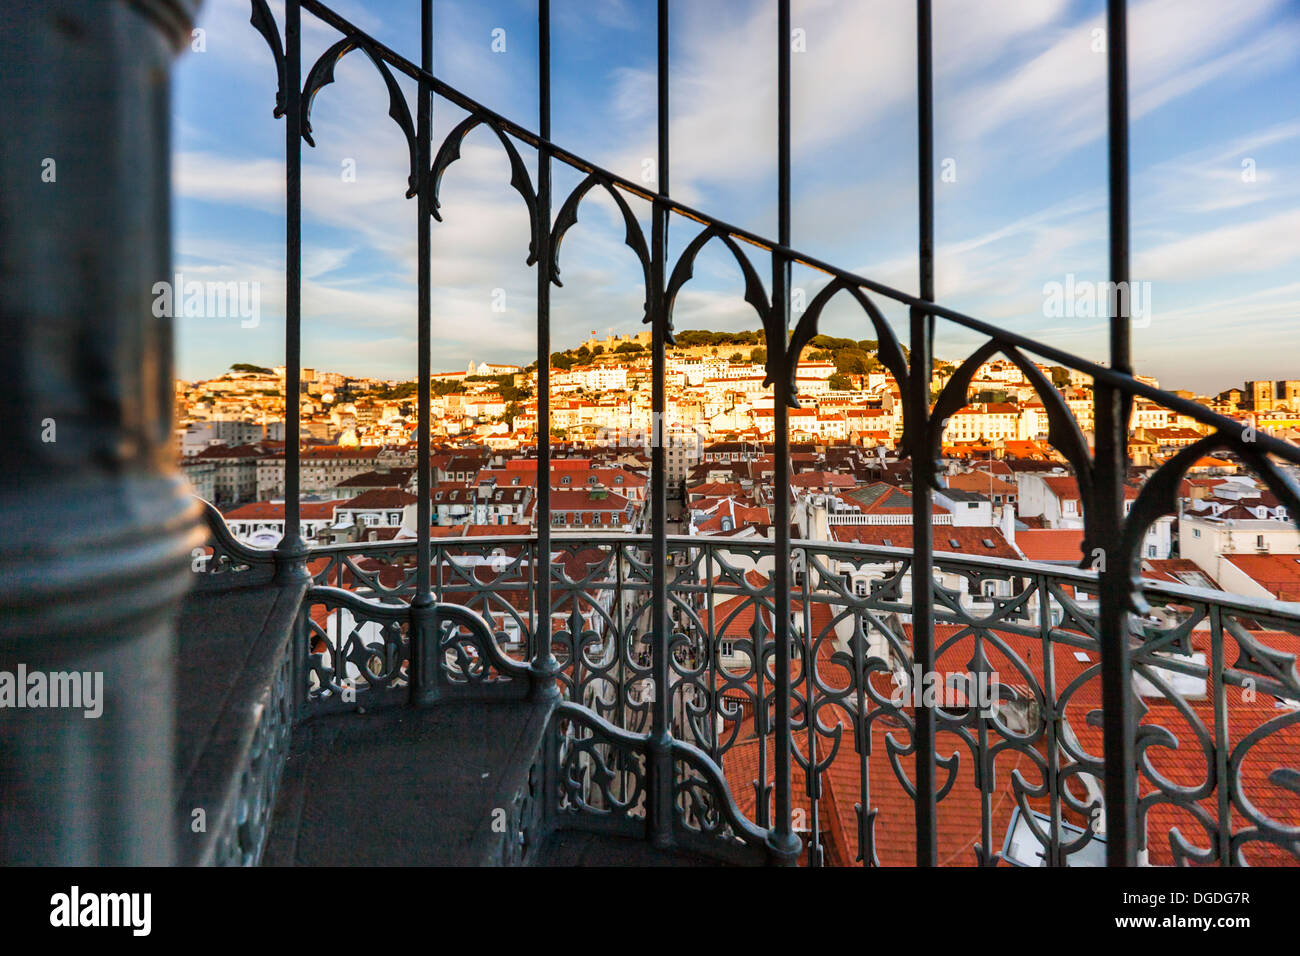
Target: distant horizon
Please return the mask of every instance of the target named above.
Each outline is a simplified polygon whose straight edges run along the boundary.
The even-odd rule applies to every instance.
[[[364,379],[395,383],[415,382],[419,376],[414,374],[407,376],[395,376],[384,374],[370,374],[359,372],[345,371],[337,367],[303,365],[302,368],[310,368],[319,373],[341,374],[350,379]],[[174,380],[184,382],[197,382],[217,379],[234,370],[236,365],[248,365],[272,371],[285,365],[282,361],[271,363],[251,362],[244,360],[238,360],[215,374],[187,377],[177,374]],[[1179,391],[1190,391],[1200,397],[1213,397],[1232,388],[1242,388],[1246,381],[1277,381],[1285,379],[1284,375],[1280,378],[1262,378],[1244,379],[1240,382],[1210,391],[1196,390],[1176,385],[1159,380],[1161,389],[1168,392]],[[476,365],[483,361],[489,364],[513,364],[525,369],[536,359],[523,363],[514,362],[510,363],[501,362],[486,357],[473,361]],[[430,374],[435,376],[461,372],[458,368],[435,368]],[[953,363],[953,361],[936,355],[936,363],[942,362]],[[1039,362],[1039,364],[1049,367],[1060,363]],[[572,349],[556,348],[552,352],[569,351]]]

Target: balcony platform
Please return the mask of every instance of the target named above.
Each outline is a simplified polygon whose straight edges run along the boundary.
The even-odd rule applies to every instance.
[[[524,702],[445,702],[426,708],[395,707],[376,713],[342,713],[312,718],[296,728],[263,859],[263,865],[387,865],[456,866],[499,864],[508,835],[500,827],[517,795],[527,784],[529,769],[540,745],[551,708]]]

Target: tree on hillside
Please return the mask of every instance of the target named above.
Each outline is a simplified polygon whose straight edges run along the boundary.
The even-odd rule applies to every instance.
[[[879,363],[873,356],[862,350],[857,348],[855,343],[855,347],[841,349],[835,352],[833,358],[837,371],[843,374],[866,374],[874,369]]]

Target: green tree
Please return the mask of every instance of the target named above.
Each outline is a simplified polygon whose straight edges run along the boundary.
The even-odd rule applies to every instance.
[[[839,391],[851,390],[852,384],[850,380],[847,376],[837,372],[829,377],[828,382],[829,389]]]
[[[854,347],[841,349],[835,352],[833,360],[838,372],[845,374],[865,374],[874,367],[875,361],[873,357],[864,351],[856,348],[856,342]]]

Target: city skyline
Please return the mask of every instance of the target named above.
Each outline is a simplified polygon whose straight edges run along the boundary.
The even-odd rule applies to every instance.
[[[1134,324],[1136,369],[1181,387],[1211,393],[1247,379],[1285,379],[1287,357],[1300,351],[1300,200],[1299,123],[1287,108],[1300,86],[1300,14],[1281,0],[1248,0],[1225,23],[1213,3],[1147,0],[1131,10],[1130,53],[1133,277],[1150,284],[1151,321]],[[1106,277],[1104,57],[1096,51],[1101,4],[1059,1],[1030,5],[1000,3],[986,17],[945,10],[936,19],[936,275],[940,302],[1097,360],[1104,357],[1104,318],[1050,316],[1046,285]],[[181,58],[174,112],[177,271],[203,280],[259,283],[262,309],[255,326],[222,317],[178,318],[179,375],[192,380],[240,361],[283,362],[283,134],[261,82],[271,65],[238,0],[213,0],[204,10],[204,49]],[[915,289],[911,13],[884,5],[804,5],[793,10],[803,47],[793,59],[794,245],[902,289]],[[415,208],[404,195],[406,152],[385,111],[383,85],[362,57],[352,56],[313,106],[316,149],[304,147],[304,363],[394,380],[415,375]],[[757,2],[734,2],[725,18],[680,5],[673,22],[672,195],[761,233],[775,234],[774,108],[772,65],[750,52],[771,31],[772,10]],[[500,152],[482,129],[472,134],[444,186],[442,220],[433,230],[433,326],[436,365],[453,369],[476,357],[525,365],[535,358],[534,277],[525,265],[527,217]],[[556,4],[554,137],[628,178],[640,179],[653,150],[653,26],[649,7],[608,2],[582,17],[575,6]],[[531,11],[503,3],[470,4],[435,3],[435,71],[491,107],[534,127],[535,25]],[[553,349],[591,328],[640,331],[640,270],[625,247],[612,203],[594,195],[566,240],[560,264],[565,285],[552,293]],[[710,248],[678,301],[678,326],[756,328],[732,263]],[[342,3],[340,10],[399,50],[413,28],[414,6]],[[837,302],[823,316],[822,332],[859,337],[871,334]],[[956,358],[974,341],[943,327],[935,350]],[[304,33],[304,72],[323,47],[324,32],[312,20]],[[460,115],[440,102],[433,116],[439,140]],[[676,220],[669,227],[673,257],[696,231]],[[796,268],[793,283],[809,297],[821,286],[816,273]],[[556,205],[578,180],[557,169]],[[896,328],[905,316],[881,302]]]

